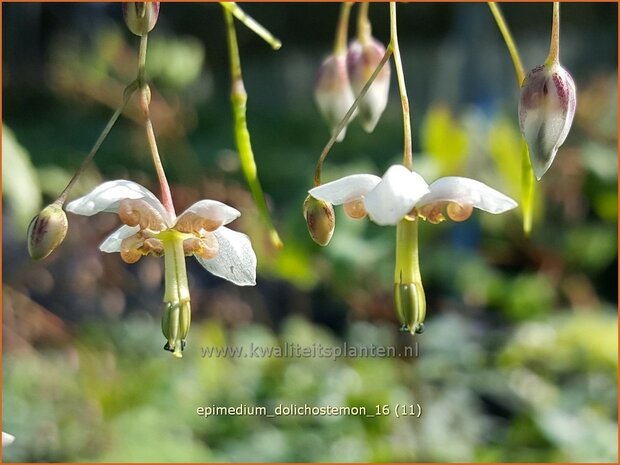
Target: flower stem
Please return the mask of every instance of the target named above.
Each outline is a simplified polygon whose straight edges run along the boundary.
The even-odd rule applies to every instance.
[[[348,28],[350,13],[353,3],[351,2],[343,2],[341,5],[340,14],[338,22],[335,40],[334,49],[334,55],[340,55],[346,53],[347,47],[348,32]]]
[[[351,117],[368,91],[370,87],[389,59],[393,52],[392,47],[388,47],[381,60],[345,115],[332,134],[332,135],[323,149],[320,156],[315,169],[314,184],[315,187],[321,185],[321,174],[322,166],[326,158],[343,128],[348,124]]]
[[[398,41],[397,27],[396,6],[396,2],[390,2],[390,26],[391,38],[389,48],[393,50],[394,60],[399,88],[403,118],[404,139],[403,158],[403,165],[411,170],[413,165],[412,152],[412,135],[411,128],[409,104],[401,58]]]
[[[145,69],[148,34],[145,34],[141,37],[140,44],[138,66],[138,81],[140,88],[140,107],[143,113],[146,136],[154,165],[159,180],[162,199],[162,203],[170,215],[174,218],[176,215],[170,189],[162,163],[157,144],[152,122],[150,118],[150,112],[149,108],[150,100],[150,90],[145,79]]]
[[[503,37],[514,65],[517,80],[517,84],[520,88],[525,77],[524,70],[516,44],[501,12],[499,8],[495,2],[489,2],[488,5],[493,15]]]
[[[521,203],[523,211],[522,225],[525,236],[529,236],[532,229],[535,188],[534,175],[529,156],[529,152],[524,138],[522,135],[521,185]],[[513,62],[518,87],[521,87],[525,79],[525,75],[523,67],[517,47],[503,16],[498,6],[495,2],[489,2],[489,7],[501,32]]]
[[[412,221],[407,219],[403,219],[397,224],[396,249],[396,261],[394,282],[397,284],[406,283],[421,282],[421,276],[419,266],[418,239],[418,221]]]
[[[357,24],[357,39],[363,46],[369,42],[372,32],[371,24],[368,17],[369,7],[369,2],[361,2],[358,9]]]
[[[118,119],[124,110],[129,100],[137,88],[137,81],[133,81],[125,90],[122,102],[111,117],[88,154],[82,162],[80,166],[58,198],[55,203],[62,206],[71,190],[88,165],[92,160],[107,137]]]
[[[545,65],[550,65],[559,61],[559,45],[560,23],[560,11],[559,13],[560,6],[560,2],[553,2],[553,10],[552,31],[550,45],[550,49],[549,54],[545,62]]]
[[[230,10],[224,7],[224,15],[226,23],[231,75],[231,100],[234,117],[235,129],[235,139],[243,173],[259,212],[269,231],[270,240],[275,247],[281,248],[283,244],[273,224],[265,199],[258,175],[249,132],[247,125],[247,94],[245,90],[242,74],[239,52],[232,14]]]
[[[247,27],[268,43],[274,50],[280,49],[282,45],[281,41],[276,38],[266,29],[246,13],[234,2],[219,2],[222,7],[231,13]]]

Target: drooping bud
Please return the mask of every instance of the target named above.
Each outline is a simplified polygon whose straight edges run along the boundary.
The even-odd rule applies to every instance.
[[[162,317],[162,331],[167,341],[163,349],[171,351],[176,358],[181,358],[186,344],[186,338],[188,334],[191,320],[191,306],[189,301],[184,301],[180,303],[176,302],[169,302],[165,303],[164,311]]]
[[[323,62],[318,71],[315,88],[315,100],[323,116],[332,130],[335,131],[337,127],[349,110],[353,104],[355,99],[348,75],[346,63],[346,53],[329,55]],[[338,135],[336,140],[339,142],[343,140],[346,133],[346,125]],[[351,117],[353,120],[357,111]]]
[[[140,36],[144,35],[152,30],[157,22],[160,8],[160,2],[127,2],[123,4],[123,15],[127,26],[133,34]]]
[[[552,163],[560,146],[564,143],[572,124],[576,108],[576,88],[572,77],[556,60],[548,64],[539,66],[528,73],[522,84],[519,105],[519,120],[521,131],[524,136],[528,146],[530,158],[535,175],[539,181]]]
[[[396,283],[394,286],[394,295],[396,310],[400,320],[403,325],[403,331],[407,331],[413,334],[418,334],[423,332],[424,328],[423,324],[426,313],[426,302],[424,290],[422,284],[418,282],[412,283]]]
[[[31,257],[36,260],[40,260],[46,257],[62,243],[66,235],[68,224],[66,214],[59,203],[53,203],[44,208],[38,215],[33,218],[28,228],[27,234],[28,238],[28,250]]]
[[[325,246],[329,243],[333,234],[335,226],[335,213],[332,204],[325,201],[319,200],[309,195],[304,202],[303,208],[304,218],[306,219],[308,230],[312,238],[318,245]]]
[[[361,91],[383,58],[386,51],[385,46],[370,36],[364,45],[357,40],[352,41],[348,48],[347,59],[347,67],[354,95],[359,95]],[[369,133],[373,131],[387,105],[390,82],[390,66],[385,64],[363,98],[359,101],[359,114],[363,129]]]

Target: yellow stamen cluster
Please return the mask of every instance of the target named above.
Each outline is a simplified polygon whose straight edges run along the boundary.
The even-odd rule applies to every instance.
[[[362,198],[349,201],[344,203],[344,210],[347,215],[351,218],[356,219],[360,219],[364,218],[367,214]]]

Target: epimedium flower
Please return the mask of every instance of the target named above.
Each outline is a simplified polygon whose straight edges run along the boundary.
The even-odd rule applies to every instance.
[[[426,313],[426,300],[419,267],[418,252],[418,218],[434,223],[445,220],[443,210],[452,221],[463,221],[470,217],[474,207],[494,214],[502,213],[516,207],[517,203],[505,195],[478,181],[462,177],[443,177],[428,185],[421,176],[402,165],[392,165],[381,178],[371,174],[360,174],[347,176],[314,188],[309,191],[310,196],[329,205],[343,205],[346,214],[353,218],[363,218],[367,216],[378,225],[396,225],[396,258],[394,278],[394,301],[396,312],[402,324],[402,329],[414,334],[423,332]]]
[[[564,142],[570,130],[576,110],[576,87],[570,74],[562,67],[558,61],[554,60],[531,70],[527,75],[522,84],[518,109],[520,128],[526,140],[530,154],[530,158],[535,175],[539,181],[552,164],[559,148]]]
[[[441,178],[428,185],[421,175],[401,165],[392,165],[382,177],[370,174],[359,174],[347,176],[311,189],[308,193],[314,198],[336,205],[344,205],[345,214],[353,218],[362,218],[366,216],[379,225],[397,225],[403,218],[414,219],[418,217],[433,223],[445,220],[443,212],[444,208],[448,217],[454,221],[462,221],[470,217],[474,207],[496,215],[517,207],[517,202],[498,191],[476,180],[462,177],[447,177]]]
[[[190,297],[184,256],[194,256],[202,266],[213,274],[241,286],[255,285],[256,275],[256,258],[248,236],[224,226],[241,216],[239,211],[221,202],[213,200],[199,200],[177,216],[170,213],[152,192],[137,183],[126,180],[116,180],[103,183],[88,194],[69,203],[65,209],[75,214],[90,216],[102,212],[117,213],[123,225],[108,236],[99,247],[101,251],[108,253],[118,252],[125,263],[135,263],[144,255],[165,256],[165,279],[164,312],[162,320],[162,329],[167,341],[165,348],[181,358],[190,323]]]

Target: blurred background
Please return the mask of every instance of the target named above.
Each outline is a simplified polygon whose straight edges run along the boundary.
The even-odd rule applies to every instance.
[[[188,264],[194,318],[183,360],[162,350],[163,261],[152,257],[128,266],[118,256],[99,253],[98,244],[119,222],[114,214],[87,218],[70,215],[67,239],[48,259],[35,263],[28,258],[25,233],[31,217],[58,195],[94,142],[135,73],[138,39],[125,29],[119,4],[3,4],[3,133],[3,429],[17,436],[14,444],[4,450],[4,461],[521,461],[617,461],[617,4],[573,3],[562,4],[561,62],[573,74],[578,90],[578,107],[573,127],[553,166],[539,184],[533,236],[523,237],[519,210],[498,217],[477,212],[464,224],[420,225],[421,265],[428,302],[426,332],[415,338],[399,333],[392,302],[395,230],[349,219],[337,208],[337,229],[328,248],[317,247],[308,236],[301,209],[316,161],[330,134],[312,101],[315,72],[332,46],[338,4],[248,4],[243,7],[284,42],[277,52],[237,22],[248,104],[248,119],[259,173],[285,247],[274,251],[241,174],[234,144],[224,23],[217,4],[164,4],[149,43],[147,70],[153,92],[152,117],[178,212],[202,197],[235,205],[243,214],[232,226],[251,235],[259,263],[257,287],[239,288],[207,273],[192,259]],[[399,5],[400,37],[414,129],[414,167],[429,181],[448,174],[474,177],[515,198],[520,198],[520,137],[517,118],[518,91],[510,57],[486,4],[416,4]],[[402,124],[394,75],[389,104],[374,133],[368,136],[354,120],[344,141],[334,147],[324,168],[324,180],[361,172],[381,173],[402,156]],[[70,198],[83,194],[103,180],[128,178],[158,191],[135,101],[120,119]],[[201,358],[201,346],[301,344],[337,346],[345,342],[356,345],[419,346],[417,358]],[[420,403],[422,417],[198,417],[196,407],[252,405],[272,407],[280,403],[368,407]],[[502,4],[527,70],[543,62],[548,52],[552,4]],[[376,4],[369,9],[375,36],[386,44],[389,39],[388,5]]]

